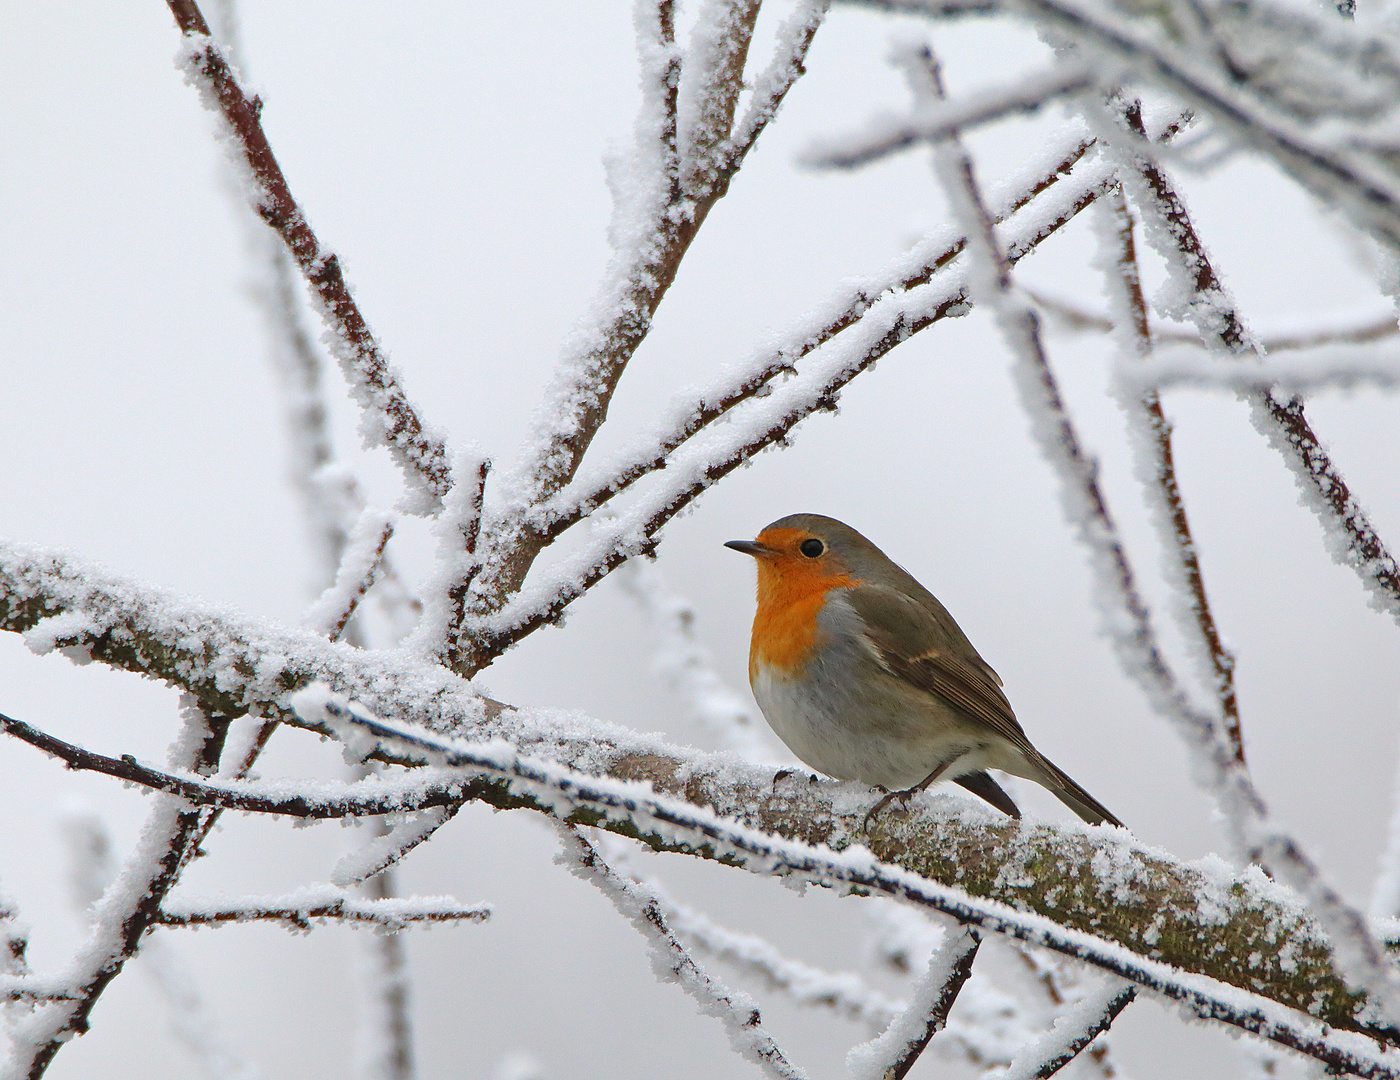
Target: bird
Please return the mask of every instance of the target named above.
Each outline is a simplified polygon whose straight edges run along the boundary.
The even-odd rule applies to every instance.
[[[724,546],[753,557],[757,564],[757,605],[752,631],[748,673],[755,698],[771,728],[801,761],[832,778],[865,783],[887,792],[866,816],[866,825],[894,798],[906,799],[941,779],[952,780],[1011,817],[1020,819],[1019,808],[986,770],[995,769],[1033,781],[1047,789],[1085,822],[1123,827],[1119,819],[1032,745],[1014,714],[1000,680],[937,598],[863,535],[833,517],[797,513],[772,522],[753,540],[728,541]]]

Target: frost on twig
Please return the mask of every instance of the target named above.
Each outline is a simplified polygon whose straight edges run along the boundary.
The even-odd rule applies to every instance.
[[[210,34],[210,29],[195,0],[167,0],[185,40],[181,66],[208,108],[221,118],[231,153],[244,164],[248,194],[259,215],[280,234],[318,301],[331,346],[362,409],[362,432],[369,445],[387,445],[416,498],[406,501],[406,508],[416,513],[433,513],[451,484],[443,437],[425,425],[402,389],[397,371],[392,367],[350,292],[336,256],[321,244],[295,200],[260,123],[261,102],[246,94]]]
[[[368,508],[362,513],[348,537],[335,572],[335,579],[303,616],[302,624],[334,641],[339,639],[363,598],[375,584],[387,545],[394,532],[393,516]]]
[[[1176,725],[1193,752],[1198,781],[1218,799],[1230,828],[1230,838],[1237,852],[1255,859],[1302,891],[1333,937],[1336,961],[1353,985],[1364,989],[1390,1017],[1400,1016],[1400,986],[1360,916],[1323,882],[1315,866],[1292,838],[1275,830],[1264,804],[1216,719],[1193,708],[1182,693],[1163,656],[1122,544],[1100,489],[1094,465],[1082,449],[1045,356],[1037,318],[1028,301],[1016,293],[969,159],[955,136],[935,144],[935,167],[968,237],[973,297],[990,304],[1017,360],[1018,386],[1042,449],[1061,477],[1066,513],[1090,549],[1095,576],[1103,592],[1102,610],[1109,634],[1128,673],[1144,686],[1155,706]],[[942,96],[936,63],[926,49],[904,59],[917,93]]]
[[[903,149],[937,141],[1012,114],[1037,111],[1058,97],[1077,95],[1095,84],[1095,76],[1081,62],[1071,61],[1044,73],[1024,77],[1009,86],[964,96],[955,101],[920,98],[912,115],[895,118],[879,118],[864,125],[858,133],[839,138],[828,138],[809,148],[804,155],[805,163],[814,167],[849,169],[864,166]]]
[[[383,932],[398,932],[416,923],[485,922],[491,917],[492,907],[485,903],[466,906],[449,897],[404,897],[362,898],[353,896],[333,886],[307,886],[285,895],[276,896],[180,897],[164,904],[157,918],[159,924],[170,927],[198,927],[262,921],[284,923],[289,930],[308,931],[317,923],[334,922],[369,925]]]
[[[1245,392],[1256,428],[1285,459],[1304,501],[1321,523],[1332,558],[1358,573],[1373,605],[1400,621],[1400,568],[1309,423],[1301,397],[1282,398],[1266,388]],[[1152,159],[1123,146],[1118,148],[1123,178],[1145,218],[1147,237],[1164,259],[1173,278],[1173,298],[1178,309],[1193,320],[1206,341],[1232,356],[1258,355],[1258,346],[1248,333],[1203,244],[1183,200],[1163,170]],[[1142,135],[1141,108],[1132,102],[1123,112],[1130,131]]]
[[[162,939],[148,936],[141,944],[139,969],[151,979],[167,1002],[171,1032],[190,1053],[211,1080],[255,1080],[259,1073],[223,1038],[218,1019],[206,1006],[193,973],[178,952]],[[117,874],[109,832],[96,816],[83,812],[66,814],[62,827],[69,849],[72,899],[84,914],[89,916]]]
[[[1103,990],[1087,996],[1059,1017],[1051,1029],[1025,1046],[1012,1062],[1001,1080],[1046,1080],[1080,1054],[1108,1029],[1121,1012],[1136,996],[1136,987],[1111,979]]]
[[[160,905],[177,880],[205,814],[200,809],[174,796],[158,795],[133,854],[125,861],[93,910],[91,930],[68,971],[69,997],[44,1002],[13,1031],[10,1064],[11,1074],[33,1080],[41,1076],[60,1048],[72,1037],[86,1030],[90,1013],[105,989],[136,953],[147,930],[157,921]],[[185,725],[171,750],[171,766],[205,774],[217,766],[225,721],[208,717],[187,700],[182,712]]]
[[[559,859],[574,875],[596,886],[628,921],[642,933],[650,945],[653,971],[662,982],[675,982],[696,1001],[704,1014],[716,1017],[723,1023],[732,1048],[742,1057],[760,1067],[768,1076],[785,1080],[802,1080],[806,1075],[790,1063],[763,1026],[758,1009],[751,999],[718,983],[701,968],[671,930],[655,894],[643,884],[627,880],[611,868],[576,828],[560,827],[563,849]]]
[[[1223,642],[1208,601],[1198,553],[1176,473],[1173,454],[1171,425],[1156,391],[1146,390],[1137,395],[1124,395],[1119,401],[1128,419],[1135,469],[1161,544],[1165,575],[1172,588],[1175,612],[1192,658],[1216,697],[1224,732],[1238,761],[1243,765],[1245,756],[1234,676],[1235,658]],[[1099,229],[1102,261],[1121,354],[1143,360],[1151,353],[1153,345],[1137,259],[1133,218],[1120,188],[1100,201]]]
[[[965,927],[951,934],[931,959],[926,973],[917,983],[912,1000],[903,1012],[879,1038],[851,1049],[847,1057],[847,1068],[856,1080],[902,1080],[935,1034],[947,1026],[949,1013],[970,975],[981,941],[980,933]]]
[[[679,88],[677,114],[678,167],[683,190],[694,197],[703,197],[714,183],[723,162],[721,148],[729,138],[741,90],[749,48],[760,5],[759,0],[705,0],[697,16]]]
[[[684,78],[697,112],[690,135],[706,145],[733,109],[731,81],[741,77],[747,37],[745,6],[738,4],[709,26],[719,37],[700,49],[694,63],[684,65],[675,41],[671,0],[638,5],[638,38],[642,72],[642,98],[626,189],[614,194],[622,229],[614,242],[615,253],[591,313],[569,343],[535,421],[535,430],[518,463],[497,490],[506,493],[490,507],[482,538],[482,569],[473,582],[459,627],[467,636],[453,667],[471,675],[517,638],[495,632],[491,619],[519,589],[537,556],[552,541],[551,522],[537,519],[546,502],[572,479],[603,421],[623,371],[651,328],[651,320],[709,210],[726,192],[732,176],[802,70],[802,62],[826,3],[804,3],[780,34],[775,74],[756,90],[747,119],[730,141],[693,149],[712,163],[692,170],[690,192],[682,181],[677,112],[679,88]],[[640,544],[648,545],[669,514],[645,524]],[[608,571],[634,550],[609,561]]]
[[[425,841],[455,813],[457,807],[453,805],[433,808],[408,814],[392,826],[374,830],[370,841],[351,850],[336,863],[331,876],[332,882],[340,887],[347,887],[369,881],[393,866],[414,848]]]
[[[904,1008],[905,1003],[893,1000],[867,985],[855,973],[822,971],[806,963],[784,956],[768,941],[756,935],[736,931],[719,925],[711,918],[689,906],[661,895],[671,928],[696,952],[713,957],[762,982],[768,990],[782,994],[795,1004],[812,1008],[825,1008],[844,1018],[864,1024],[875,1033],[887,1027]]]

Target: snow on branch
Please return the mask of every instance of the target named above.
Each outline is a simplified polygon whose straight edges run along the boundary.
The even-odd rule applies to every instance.
[[[397,370],[392,367],[351,294],[335,254],[322,245],[295,200],[265,134],[259,118],[262,102],[247,95],[211,36],[209,27],[195,0],[167,0],[184,39],[180,64],[189,82],[196,86],[206,107],[223,120],[229,151],[246,165],[246,187],[257,213],[280,234],[318,301],[330,343],[362,411],[361,431],[368,445],[387,445],[416,498],[405,505],[412,513],[434,513],[451,484],[444,438],[424,423],[402,389]]]
[[[876,118],[862,127],[859,132],[839,138],[827,138],[810,147],[801,157],[809,167],[850,169],[860,167],[907,148],[941,139],[966,129],[1019,113],[1035,111],[1059,97],[1075,95],[1096,85],[1097,78],[1081,61],[1071,61],[1004,87],[964,96],[956,101],[923,101],[910,116]]]
[[[741,90],[749,48],[760,5],[759,0],[706,0],[698,12],[680,84],[677,111],[680,180],[685,191],[693,195],[702,195],[714,181],[722,159],[718,151],[729,138]]]
[[[777,1080],[805,1080],[806,1074],[791,1064],[762,1024],[760,1013],[752,999],[719,983],[700,966],[671,929],[657,896],[647,885],[624,878],[603,860],[594,846],[574,827],[560,826],[562,850],[558,860],[577,877],[594,885],[645,938],[650,946],[652,969],[659,981],[677,984],[698,1003],[701,1012],[721,1020],[733,1050]]]
[[[134,851],[94,909],[89,936],[65,974],[70,996],[41,1003],[35,1012],[13,1028],[9,1067],[13,1076],[39,1078],[62,1046],[88,1027],[88,1017],[103,992],[136,953],[142,938],[158,916],[160,905],[177,880],[204,817],[200,809],[176,797],[161,795],[152,809]],[[222,739],[222,728],[186,700],[184,727],[171,750],[172,766],[194,772],[208,772],[216,768]]]
[[[826,2],[803,2],[780,30],[777,56],[755,91],[749,112],[733,138],[714,152],[718,158],[702,191],[687,192],[681,182],[677,130],[677,96],[683,60],[673,41],[671,0],[638,6],[638,33],[643,92],[628,190],[618,192],[616,251],[591,312],[568,345],[534,423],[534,431],[515,468],[496,490],[506,492],[483,521],[482,570],[473,580],[459,628],[471,631],[494,615],[517,592],[538,555],[553,539],[535,519],[538,510],[572,479],[607,414],[609,402],[630,359],[649,332],[653,316],[710,209],[723,196],[746,155],[803,69],[802,61],[825,11]],[[494,658],[509,642],[467,640],[453,667],[470,675]],[[726,72],[688,72],[691,79],[725,78]],[[732,39],[731,58],[738,60],[737,37]]]
[[[965,920],[1081,957],[1215,1016],[1314,1055],[1349,1061],[1371,1053],[1345,1032],[1365,1025],[1360,995],[1348,990],[1332,967],[1331,947],[1297,897],[1248,870],[1239,876],[1219,866],[1189,867],[1122,839],[1070,827],[1024,826],[1018,830],[977,813],[957,798],[933,799],[915,814],[883,816],[868,834],[860,829],[870,798],[841,784],[773,784],[770,771],[676,749],[605,723],[521,712],[481,699],[457,679],[406,654],[356,650],[126,581],[55,553],[0,544],[0,628],[31,633],[31,641],[181,685],[225,714],[252,710],[303,727],[328,732],[323,716],[301,717],[286,700],[293,689],[318,679],[381,715],[398,717],[420,728],[484,739],[511,738],[514,748],[566,768],[572,800],[577,776],[588,799],[560,804],[552,787],[519,789],[502,773],[424,785],[416,802],[391,786],[373,808],[357,799],[354,811],[381,814],[472,798],[500,808],[527,807],[634,836],[641,830],[652,847],[720,858],[706,815],[738,819],[755,831],[750,865],[767,873],[777,869],[823,884],[866,883],[876,892],[902,896]],[[665,795],[688,831],[635,816],[634,801],[656,798]],[[882,861],[876,874],[857,858],[855,844],[868,845]],[[305,785],[283,793],[325,807]],[[1221,934],[1240,942],[1240,949],[1220,956]],[[1290,1008],[1312,1012],[1318,1021],[1302,1020]]]
[[[716,186],[728,183],[757,139],[776,115],[790,88],[805,71],[804,62],[814,36],[824,21],[831,0],[799,0],[777,31],[774,54],[769,64],[754,80],[753,90],[745,116],[736,126],[727,148],[723,171],[716,178]]]
[[[1334,940],[1337,966],[1354,985],[1365,990],[1390,1018],[1400,1017],[1400,983],[1360,915],[1329,887],[1293,838],[1278,831],[1220,722],[1190,705],[1164,658],[1124,548],[1097,481],[1097,468],[1083,449],[1062,400],[1040,337],[1038,320],[1028,301],[1012,289],[1009,261],[1003,255],[968,155],[954,135],[934,145],[935,167],[968,239],[972,263],[968,281],[975,297],[989,302],[1016,359],[1017,384],[1041,448],[1060,476],[1066,515],[1090,550],[1107,634],[1128,674],[1142,685],[1156,708],[1175,725],[1189,747],[1198,782],[1216,798],[1229,824],[1232,846],[1248,858],[1257,859],[1305,895]],[[918,95],[943,96],[936,62],[926,48],[903,59]]]
[[[191,1053],[209,1080],[257,1080],[258,1073],[222,1033],[218,1015],[209,1008],[192,970],[166,938],[147,936],[141,943],[139,968],[158,989],[167,1006],[169,1027],[173,1035]],[[63,831],[69,851],[72,898],[85,917],[91,913],[118,874],[110,833],[102,821],[95,815],[81,810],[64,814]]]
[[[1225,646],[1208,601],[1198,553],[1175,470],[1171,427],[1156,391],[1147,389],[1135,394],[1123,394],[1118,398],[1127,418],[1134,464],[1161,547],[1165,577],[1172,590],[1172,606],[1191,655],[1206,682],[1214,690],[1225,734],[1238,761],[1243,764],[1245,755],[1234,676],[1235,659]],[[1115,317],[1121,354],[1140,363],[1149,358],[1153,345],[1137,258],[1133,219],[1121,187],[1100,201],[1099,233],[1100,259]]]
[[[313,785],[271,781],[214,780],[188,773],[169,772],[143,765],[130,755],[112,758],[60,740],[21,721],[0,714],[0,730],[62,760],[70,769],[98,772],[138,786],[177,797],[191,804],[312,820],[375,816],[440,807],[454,807],[470,796],[454,777],[419,772],[395,781],[363,781],[353,784],[322,782]],[[372,857],[377,861],[388,857],[378,849]],[[347,868],[350,878],[357,876]]]
[[[1106,907],[1085,896],[1083,873],[1097,863],[1084,852],[1074,856],[1069,882],[1053,872],[1042,847],[1033,872],[998,867],[991,883],[982,877],[994,827],[980,814],[975,843],[981,855],[960,860],[956,828],[928,833],[927,826],[952,822],[924,816],[913,834],[910,821],[884,822],[862,835],[866,799],[833,828],[834,808],[799,810],[820,785],[773,785],[767,779],[735,796],[736,765],[730,760],[706,777],[696,757],[662,771],[655,751],[638,772],[611,770],[611,776],[585,774],[550,760],[525,756],[509,742],[463,743],[378,719],[359,706],[317,688],[300,693],[297,706],[336,730],[355,754],[367,754],[386,744],[399,754],[500,779],[513,806],[532,806],[568,823],[593,825],[639,839],[658,850],[695,851],[761,872],[794,875],[830,887],[889,895],[948,914],[963,923],[1064,953],[1184,1004],[1202,1017],[1232,1024],[1313,1057],[1372,1076],[1399,1075],[1400,1059],[1333,1024],[1321,1024],[1269,999],[1162,962],[1159,957],[1184,945],[1175,901],[1163,903],[1162,885],[1172,876],[1155,855],[1147,908],[1134,910],[1128,866],[1145,855],[1124,842],[1113,858],[1098,864],[1111,880]],[[1213,893],[1204,931],[1212,963],[1240,969],[1228,977],[1254,987],[1275,963],[1287,968],[1286,983],[1299,978],[1305,953],[1295,947],[1279,952],[1280,927],[1269,931],[1269,945],[1247,956],[1221,949],[1220,910],[1239,909],[1248,874],[1221,893],[1198,877],[1184,902],[1195,910]],[[1337,1006],[1320,1006],[1325,984],[1336,976],[1313,970],[1302,986],[1271,994],[1340,1017],[1345,1028],[1371,1030],[1358,994],[1343,988]],[[1020,872],[1041,910],[1052,903],[1067,923],[1093,926],[1090,933],[973,894],[990,885],[994,893],[1008,888]],[[1130,940],[1150,939],[1146,956],[1106,938],[1127,919]],[[857,835],[910,866],[887,863],[850,840]],[[1021,845],[1027,838],[1027,827],[1002,826]],[[1060,859],[1070,830],[1039,828],[1058,837]],[[1311,923],[1300,905],[1295,929]],[[1292,895],[1275,891],[1265,908]],[[1325,972],[1330,948],[1318,940]],[[646,784],[619,779],[619,775],[645,776]],[[693,803],[657,791],[685,793]],[[933,880],[946,875],[957,887]],[[1147,930],[1135,924],[1145,914]],[[1257,886],[1268,880],[1253,872]]]
[[[1124,1008],[1135,999],[1137,988],[1111,978],[1103,991],[1088,996],[1063,1014],[1048,1032],[1026,1045],[999,1080],[1046,1080],[1075,1058],[1108,1029]]]
[[[847,1055],[847,1069],[856,1080],[903,1080],[935,1034],[947,1027],[950,1011],[969,977],[982,939],[975,930],[965,927],[947,937],[942,947],[933,954],[926,972],[916,985],[913,996],[906,1008],[877,1039],[853,1048]]]
[[[1174,25],[1171,16],[1131,18],[1107,5],[1078,0],[1002,0],[1000,10],[1021,16],[1081,49],[1087,62],[1105,74],[1100,88],[1112,93],[1122,70],[1131,70],[1133,80],[1155,84],[1197,111],[1207,114],[1239,144],[1267,155],[1326,202],[1341,207],[1363,228],[1393,245],[1400,242],[1400,178],[1386,162],[1383,138],[1368,141],[1367,135],[1384,130],[1400,88],[1400,71],[1387,38],[1301,9],[1279,10],[1264,5],[1218,6],[1211,29],[1260,57],[1247,71],[1222,61],[1222,51],[1193,49],[1193,35]],[[941,15],[940,0],[903,0],[901,10]],[[1357,75],[1346,83],[1326,77],[1326,69],[1341,62]],[[1331,126],[1315,123],[1330,112]],[[889,0],[876,0],[876,6],[889,7]]]
[[[492,916],[492,906],[486,903],[464,906],[451,897],[402,897],[374,899],[353,896],[331,886],[308,886],[282,896],[214,897],[205,898],[185,897],[166,901],[155,919],[158,924],[169,927],[193,927],[264,921],[285,923],[290,930],[309,931],[314,924],[331,921],[369,925],[383,932],[397,932],[415,923],[454,922],[485,922]]]
[[[1159,351],[1149,362],[1118,366],[1114,374],[1120,385],[1131,391],[1182,386],[1250,392],[1271,392],[1280,397],[1325,389],[1351,389],[1367,386],[1394,388],[1400,385],[1400,351],[1393,347],[1383,350],[1373,345],[1326,345],[1298,350],[1296,355],[1280,358],[1271,356],[1258,363],[1221,365],[1218,357],[1203,355],[1199,348],[1179,347]]]
[[[676,400],[665,411],[673,420],[641,438],[566,488],[536,511],[537,527],[546,539],[552,539],[643,477],[666,466],[672,452],[704,428],[752,398],[765,393],[779,376],[793,374],[800,359],[857,323],[888,292],[905,292],[927,283],[963,250],[963,237],[949,234],[932,237],[887,269],[830,299],[750,360],[731,369],[697,397]],[[1042,198],[1035,214],[1024,216],[1035,224],[1018,235],[1012,259],[1023,257],[1098,196],[1098,187],[1110,183],[1109,173],[1086,167],[1069,176],[1095,143],[1078,124],[1060,136],[1032,166],[994,195],[999,222],[1015,214],[1059,184],[1054,197]]]
[[[335,885],[345,887],[366,882],[398,863],[412,850],[430,837],[457,812],[459,802],[409,814],[400,821],[373,836],[369,842],[354,849],[338,860],[330,878]]]
[[[834,407],[843,387],[910,336],[944,318],[967,311],[968,293],[962,275],[952,270],[923,286],[883,295],[803,367],[764,396],[747,390],[743,412],[731,414],[731,424],[698,432],[665,458],[665,477],[645,495],[597,527],[584,546],[521,590],[508,605],[495,614],[476,617],[470,623],[480,656],[495,656],[541,626],[557,621],[571,603],[627,559],[653,550],[660,528],[706,489],[766,448],[784,443],[795,426],[814,412]],[[1033,212],[1019,215],[1010,231],[1010,260],[1018,260],[1098,198],[1113,182],[1111,167],[1091,162],[1036,200]]]
[[[905,1007],[905,1003],[892,1000],[866,985],[858,975],[846,972],[831,973],[782,955],[770,942],[756,935],[735,931],[719,925],[703,913],[662,894],[658,891],[672,929],[689,944],[693,952],[701,952],[725,962],[762,982],[769,990],[781,993],[796,1005],[829,1009],[837,1014],[878,1031],[888,1026]]]
[[[363,598],[374,585],[383,559],[386,547],[394,532],[394,517],[381,511],[366,508],[361,514],[348,538],[335,573],[334,581],[313,604],[303,617],[302,624],[334,641],[339,639]]]
[[[1323,346],[1342,345],[1364,345],[1397,336],[1400,332],[1394,312],[1389,310],[1380,315],[1322,317],[1301,326],[1280,327],[1271,332],[1260,331],[1257,336],[1262,354],[1271,358],[1281,352],[1313,350]],[[1026,292],[1042,310],[1069,331],[1115,332],[1117,325],[1115,320],[1102,313],[1044,292],[1027,288]],[[1158,344],[1201,346],[1201,334],[1154,322],[1149,336]],[[1249,369],[1241,369],[1239,374],[1247,376]]]

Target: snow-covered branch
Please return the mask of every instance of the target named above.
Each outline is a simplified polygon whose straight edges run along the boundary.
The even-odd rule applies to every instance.
[[[159,795],[136,848],[94,910],[88,941],[79,951],[66,978],[70,985],[66,997],[41,1003],[36,1012],[14,1028],[9,1065],[12,1076],[38,1080],[61,1047],[88,1026],[88,1017],[103,992],[137,951],[142,937],[158,918],[161,903],[178,878],[204,815],[198,807],[173,796]],[[216,768],[225,725],[213,722],[190,703],[184,709],[184,727],[171,752],[172,766],[196,772],[209,772]]]
[[[642,830],[652,846],[720,858],[705,814],[737,819],[758,832],[755,850],[768,860],[795,841],[802,852],[762,864],[823,882],[844,881],[852,844],[862,844],[920,878],[913,893],[904,878],[880,878],[874,891],[909,897],[989,929],[1047,942],[1072,955],[1097,957],[1101,966],[1247,1027],[1267,1027],[1272,1039],[1350,1060],[1353,1048],[1265,1002],[1265,997],[1311,1011],[1336,1029],[1357,1026],[1359,998],[1333,972],[1329,946],[1299,901],[1250,870],[1238,877],[1218,866],[1188,867],[1137,848],[1127,841],[1070,828],[1010,827],[976,813],[957,799],[933,799],[934,812],[883,816],[869,834],[860,830],[869,799],[840,784],[773,784],[771,773],[726,759],[691,754],[598,722],[578,728],[488,703],[438,667],[417,665],[409,655],[348,649],[300,631],[279,630],[119,579],[54,555],[0,547],[0,626],[31,631],[44,618],[62,618],[36,635],[38,644],[68,644],[83,655],[171,681],[235,707],[326,731],[321,717],[302,718],[287,704],[289,690],[317,678],[376,712],[431,729],[486,739],[508,736],[521,751],[582,772],[568,774],[572,800],[580,783],[599,804],[560,804],[558,794],[517,790],[504,774],[428,784],[417,801],[393,797],[355,811],[377,813],[424,808],[431,796],[448,805],[456,793],[504,808],[526,806],[633,835]],[[632,808],[658,796],[690,800],[666,811],[696,830],[681,839],[670,824],[647,826]],[[1204,983],[1165,970],[1163,964],[1210,974]],[[1227,956],[1217,948],[1222,934],[1242,944]],[[1231,997],[1222,982],[1248,990],[1246,999]],[[1014,908],[1042,912],[1025,924]],[[811,844],[844,850],[818,856]]]
[[[563,849],[559,860],[576,876],[596,886],[628,921],[645,936],[651,949],[653,971],[661,982],[675,982],[697,1002],[701,1011],[722,1021],[732,1048],[742,1057],[755,1064],[776,1080],[805,1080],[805,1074],[791,1064],[763,1025],[757,1005],[746,994],[735,992],[712,978],[695,960],[672,931],[658,899],[645,884],[627,880],[606,863],[595,848],[575,827],[560,827]]]
[[[308,886],[282,896],[216,897],[205,898],[185,897],[165,901],[155,921],[166,927],[197,927],[261,921],[281,922],[292,930],[308,931],[315,924],[330,921],[370,925],[387,932],[397,932],[414,923],[453,922],[485,922],[492,916],[491,904],[462,905],[451,897],[402,897],[371,899],[353,896],[331,886]]]
[[[1091,565],[1101,591],[1105,630],[1128,674],[1141,684],[1156,708],[1176,726],[1191,751],[1198,782],[1217,799],[1229,825],[1231,842],[1239,854],[1256,859],[1306,895],[1335,942],[1338,967],[1391,1017],[1400,1016],[1400,984],[1359,914],[1322,880],[1315,866],[1293,838],[1279,831],[1219,721],[1191,706],[1165,660],[1121,540],[1098,483],[1096,465],[1085,452],[1066,410],[1041,342],[1038,319],[1027,300],[1012,289],[1009,262],[1003,254],[968,156],[955,135],[935,145],[935,167],[967,235],[973,264],[969,278],[974,297],[990,304],[1017,360],[1018,387],[1042,450],[1062,479],[1061,492],[1067,517],[1091,553]],[[926,72],[925,94],[943,94],[936,65],[925,49],[924,55],[905,58],[917,91]]]
[[[211,36],[208,25],[195,0],[167,0],[185,40],[184,70],[208,108],[221,118],[231,153],[244,163],[247,188],[256,212],[279,233],[318,300],[336,356],[362,410],[362,432],[369,445],[387,445],[417,500],[407,505],[415,512],[434,513],[451,482],[445,443],[441,434],[426,426],[401,387],[398,372],[391,366],[349,290],[336,256],[321,244],[295,200],[260,123],[261,101],[246,94]]]
[[[1157,393],[1151,389],[1119,398],[1130,428],[1135,467],[1161,545],[1166,579],[1172,585],[1175,614],[1199,670],[1216,697],[1225,734],[1237,759],[1243,764],[1245,756],[1234,676],[1235,659],[1225,646],[1209,604],[1196,545],[1177,478],[1172,445],[1172,429]],[[1133,218],[1121,188],[1100,201],[1101,262],[1107,278],[1107,291],[1116,314],[1120,352],[1140,363],[1150,355],[1153,345],[1137,259]]]
[[[1233,1024],[1311,1056],[1381,1076],[1400,1066],[1332,1027],[1323,1027],[1273,1003],[1284,998],[1316,1013],[1325,983],[1334,986],[1329,947],[1319,942],[1321,963],[1297,986],[1305,953],[1299,948],[1279,952],[1280,927],[1269,930],[1268,952],[1254,951],[1246,957],[1219,949],[1222,910],[1240,910],[1245,882],[1266,883],[1264,875],[1249,871],[1222,894],[1197,877],[1183,903],[1198,911],[1210,892],[1208,923],[1192,931],[1180,923],[1176,900],[1163,903],[1162,884],[1179,873],[1121,840],[1114,856],[1100,864],[1111,882],[1105,906],[1083,891],[1096,859],[1065,847],[1072,832],[1045,829],[1059,838],[1056,854],[1048,862],[1041,847],[1033,873],[1000,866],[990,881],[983,876],[996,827],[981,819],[975,831],[977,855],[957,850],[959,829],[947,818],[881,821],[864,833],[865,799],[853,811],[837,811],[814,784],[736,784],[740,769],[730,758],[706,774],[698,756],[666,765],[657,750],[634,756],[628,769],[615,757],[608,776],[584,774],[552,760],[527,757],[505,742],[466,744],[382,720],[320,689],[299,694],[298,707],[334,729],[357,754],[373,753],[383,744],[431,763],[498,778],[510,805],[534,807],[569,823],[594,825],[642,840],[655,849],[698,853],[766,873],[782,873],[831,887],[890,895],[950,915],[962,923],[1053,949],[1186,1004],[1203,1017]],[[1211,964],[1224,962],[1233,989],[1160,960],[1185,945],[1187,938],[1203,932]],[[1066,925],[985,899],[983,891],[1020,893],[1017,882],[1033,891],[1037,911],[1053,905]],[[1336,1005],[1346,1027],[1370,1028],[1358,1015],[1359,995],[1341,985]],[[1240,988],[1236,980],[1253,987],[1275,964],[1288,990],[1274,983],[1267,999]],[[1129,898],[1129,882],[1141,871],[1151,883],[1145,909]],[[1002,825],[1018,850],[1038,829]],[[1065,879],[1049,868],[1067,854],[1072,859]],[[1295,930],[1311,924],[1305,906],[1297,906]],[[1122,944],[1109,944],[1116,925],[1129,931]],[[889,852],[900,864],[886,863],[871,853]],[[1265,906],[1278,904],[1288,894],[1275,892]],[[1253,897],[1244,909],[1257,912],[1261,897]],[[1138,858],[1153,864],[1126,873]],[[1199,967],[1201,957],[1183,958],[1189,967]],[[1132,949],[1150,939],[1145,956]],[[595,760],[599,747],[595,740],[587,750]],[[689,802],[661,792],[683,792]],[[957,886],[938,883],[946,874]],[[871,847],[853,846],[857,836]]]
[[[375,583],[386,547],[394,532],[393,516],[366,508],[350,533],[340,558],[333,583],[322,593],[303,617],[303,625],[333,640],[339,639],[363,598]]]
[[[1124,1008],[1134,1000],[1137,992],[1136,987],[1111,979],[1105,989],[1087,997],[1065,1012],[1046,1033],[1023,1048],[1000,1080],[1046,1080],[1075,1058],[1108,1029]]]
[[[916,985],[913,996],[904,1012],[876,1039],[851,1049],[846,1066],[856,1080],[903,1080],[932,1038],[947,1026],[949,1013],[970,975],[981,941],[980,934],[969,928],[959,928],[931,958],[928,969]]]
[[[643,92],[629,191],[616,193],[619,219],[628,223],[626,236],[620,239],[591,315],[572,338],[535,422],[535,431],[519,462],[497,489],[506,492],[483,520],[481,572],[474,577],[458,627],[459,648],[451,658],[455,668],[471,675],[516,639],[480,632],[520,588],[537,556],[553,539],[548,522],[536,521],[537,511],[571,481],[607,414],[609,402],[629,361],[649,331],[654,314],[710,209],[727,191],[744,158],[803,69],[802,61],[825,11],[825,0],[803,2],[780,31],[776,57],[753,94],[750,110],[733,137],[707,155],[714,163],[691,174],[692,188],[709,176],[702,190],[687,191],[681,180],[677,129],[678,87],[682,79],[682,57],[674,42],[670,1],[639,5],[638,34],[643,73]],[[686,67],[686,79],[720,81],[742,77],[743,12],[734,12],[728,47],[709,55],[719,65],[707,71]],[[712,126],[733,112],[728,89],[696,90],[696,101],[709,101],[718,111],[708,119]]]

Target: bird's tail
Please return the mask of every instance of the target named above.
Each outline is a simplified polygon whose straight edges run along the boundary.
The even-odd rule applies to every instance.
[[[1035,773],[1026,777],[1042,785],[1086,822],[1094,825],[1106,823],[1121,828],[1126,828],[1123,823],[1069,776],[1041,754],[1035,752],[1033,758],[1028,758],[1027,763]]]

